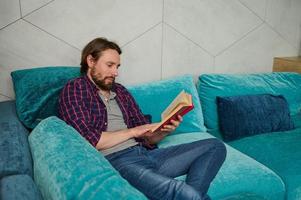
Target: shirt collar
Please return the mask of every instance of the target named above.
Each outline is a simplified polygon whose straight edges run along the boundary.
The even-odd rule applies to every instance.
[[[110,93],[109,100],[113,100],[116,96],[116,93],[112,91],[110,91]],[[98,93],[101,97],[102,99],[106,99],[104,95],[102,94],[100,93],[102,92],[98,92]]]

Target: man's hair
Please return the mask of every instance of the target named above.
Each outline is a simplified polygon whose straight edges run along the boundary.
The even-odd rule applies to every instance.
[[[101,56],[103,51],[110,49],[116,50],[120,55],[122,52],[120,47],[114,42],[107,40],[106,38],[100,37],[101,38],[96,38],[88,43],[84,48],[82,51],[81,60],[81,64],[80,62],[81,67],[80,71],[82,75],[83,74],[87,73],[89,67],[87,62],[87,58],[90,54],[92,56],[95,61],[97,61]]]

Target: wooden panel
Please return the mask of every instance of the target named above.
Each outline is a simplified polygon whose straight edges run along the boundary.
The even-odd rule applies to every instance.
[[[300,56],[298,57],[276,57],[274,58],[273,71],[276,72],[296,72],[301,73],[301,58]]]

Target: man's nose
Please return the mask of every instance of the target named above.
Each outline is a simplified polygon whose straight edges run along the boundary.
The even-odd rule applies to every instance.
[[[117,68],[113,70],[112,75],[115,77],[119,76],[118,75],[118,69]]]

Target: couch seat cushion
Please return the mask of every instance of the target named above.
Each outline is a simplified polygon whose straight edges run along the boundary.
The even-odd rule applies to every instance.
[[[292,200],[301,199],[301,114],[292,116],[296,129],[291,131],[279,132],[268,133],[245,138],[235,141],[228,143],[233,147],[248,155],[253,158],[262,163],[277,173],[283,180],[286,186],[287,192],[287,199]]]
[[[55,117],[49,117],[41,122],[32,132],[29,137],[34,163],[34,178],[37,185],[45,199],[81,199],[85,200],[90,199],[120,199],[137,200],[146,199],[146,197],[132,186],[125,180],[118,173],[104,157],[101,153],[100,153],[91,145],[74,129],[63,121]]]
[[[233,195],[222,199],[218,199],[221,200],[266,200],[266,199],[260,196],[249,193],[240,193],[242,194]]]
[[[0,178],[7,175],[20,174],[27,174],[32,176],[32,161],[28,142],[27,137],[28,139],[28,132],[17,118],[16,114],[15,105],[15,101],[7,101],[5,102],[1,102],[0,105],[1,114],[0,117]]]
[[[42,198],[39,191],[33,181],[31,177],[27,175],[11,175],[13,176],[9,176],[3,177],[0,181],[0,199],[7,200],[21,200],[19,199],[26,200],[38,200],[42,199]]]
[[[275,200],[284,199],[285,193],[285,187],[280,177],[267,167],[227,145],[227,156],[224,164],[209,188],[209,194],[212,199],[238,199],[244,197],[251,197],[254,199],[264,199]],[[203,133],[193,132],[194,133],[189,133],[167,136],[159,145],[159,147],[163,147],[190,142],[202,139],[212,138],[213,136],[207,133]],[[178,179],[183,179],[186,177],[182,176]],[[260,187],[257,186],[260,182]]]

